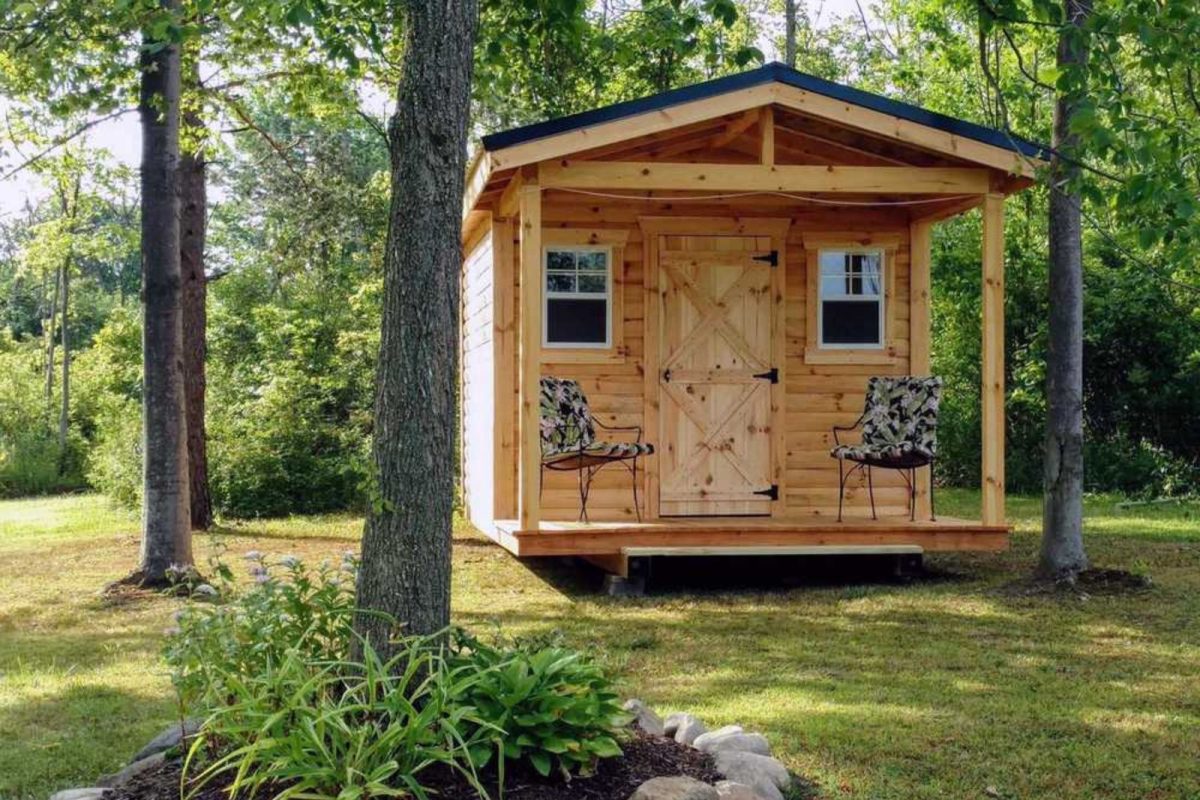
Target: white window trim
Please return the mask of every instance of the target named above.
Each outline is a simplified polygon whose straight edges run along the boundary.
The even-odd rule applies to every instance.
[[[817,259],[817,325],[818,347],[824,350],[876,350],[881,351],[886,348],[887,332],[886,327],[887,319],[885,305],[887,301],[887,272],[890,267],[887,257],[887,249],[880,247],[823,247],[818,250]],[[878,305],[879,323],[879,341],[875,343],[829,343],[824,340],[824,330],[823,319],[825,302],[853,301],[858,303],[872,298],[854,295],[843,295],[832,297],[824,296],[823,275],[819,272],[822,256],[827,252],[835,252],[849,254],[873,254],[879,257],[880,265]]]
[[[613,288],[614,280],[613,247],[609,245],[585,245],[565,244],[563,245],[548,245],[543,248],[541,277],[542,297],[542,347],[546,349],[563,350],[607,350],[613,348]],[[601,299],[606,301],[605,342],[550,342],[548,338],[548,307],[550,299]],[[546,278],[548,271],[548,256],[551,251],[590,252],[605,252],[606,272],[606,293],[551,292],[546,289]]]

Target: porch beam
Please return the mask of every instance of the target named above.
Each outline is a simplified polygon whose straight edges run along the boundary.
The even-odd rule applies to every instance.
[[[773,107],[767,106],[761,110],[760,127],[760,164],[769,167],[774,167],[776,154],[774,112]]]
[[[540,503],[540,477],[539,394],[542,316],[541,256],[542,250],[542,212],[541,189],[535,176],[527,176],[518,191],[520,234],[519,400],[518,515],[522,529],[537,529],[541,514]]]
[[[987,169],[930,167],[793,166],[690,163],[562,161],[541,163],[538,178],[544,188],[659,190],[756,191],[856,193],[940,194],[983,194],[989,191],[989,173]]]
[[[931,375],[931,241],[932,227],[930,223],[917,221],[910,225],[910,348],[909,354],[911,374],[921,376]],[[930,516],[931,469],[918,471],[916,512],[919,518],[926,519]]]
[[[989,192],[984,200],[982,235],[982,404],[982,521],[984,525],[1003,525],[1005,521],[1005,404],[1004,238],[1004,195]]]

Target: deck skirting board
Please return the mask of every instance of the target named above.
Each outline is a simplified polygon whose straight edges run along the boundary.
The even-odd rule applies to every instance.
[[[519,557],[547,556],[640,555],[639,549],[661,550],[684,547],[699,555],[696,549],[719,549],[724,554],[759,549],[789,548],[830,554],[850,548],[850,552],[894,552],[879,548],[914,548],[901,552],[1002,551],[1009,545],[1009,527],[984,525],[978,522],[950,519],[913,522],[906,520],[849,520],[843,523],[751,518],[663,519],[641,522],[541,522],[537,530],[523,530],[515,520],[500,520],[486,535]]]

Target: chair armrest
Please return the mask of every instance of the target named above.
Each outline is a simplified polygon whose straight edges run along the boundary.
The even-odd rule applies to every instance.
[[[593,417],[593,423],[599,427],[609,431],[628,432],[636,432],[636,441],[640,443],[642,434],[642,426],[618,426],[608,425]]]
[[[842,446],[838,434],[839,431],[844,432],[850,432],[860,427],[865,419],[865,411],[853,424],[846,426],[845,425],[841,426],[836,425],[832,427],[833,436],[835,441],[835,446]]]

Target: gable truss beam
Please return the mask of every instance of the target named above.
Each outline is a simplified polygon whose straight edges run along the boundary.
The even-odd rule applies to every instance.
[[[987,169],[961,168],[752,165],[731,164],[619,162],[574,162],[564,161],[542,163],[539,168],[539,181],[543,188],[646,190],[761,191],[796,192],[981,195],[990,191],[990,175]]]

